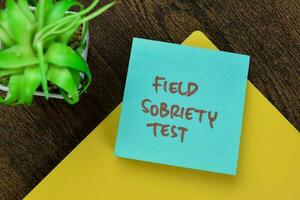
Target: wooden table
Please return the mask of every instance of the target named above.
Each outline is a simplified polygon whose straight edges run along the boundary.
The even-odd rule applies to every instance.
[[[93,81],[87,93],[82,96],[80,102],[73,107],[60,100],[53,100],[47,101],[42,98],[36,98],[32,106],[28,107],[9,107],[1,106],[0,127],[0,199],[21,199],[29,192],[82,140],[121,102],[126,78],[127,66],[130,53],[132,37],[140,37],[177,43],[181,43],[187,36],[195,30],[201,30],[222,50],[250,54],[251,60],[249,79],[278,109],[299,131],[300,127],[300,2],[296,0],[282,1],[283,0],[223,1],[150,0],[119,0],[113,9],[99,17],[91,23],[91,37],[88,61],[93,74]],[[90,1],[84,0],[84,4]]]

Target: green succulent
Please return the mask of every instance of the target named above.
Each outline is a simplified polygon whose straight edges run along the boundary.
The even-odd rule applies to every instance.
[[[101,14],[112,6],[114,1],[92,12],[99,2],[99,0],[94,0],[86,9],[76,0],[42,0],[36,1],[35,8],[30,8],[28,0],[6,0],[6,9],[0,10],[0,40],[3,46],[0,51],[0,78],[2,78],[1,84],[5,84],[8,89],[6,96],[3,99],[0,95],[0,103],[7,105],[18,105],[22,104],[31,105],[35,91],[41,88],[46,98],[49,99],[49,85],[55,85],[60,93],[69,104],[74,104],[79,101],[79,96],[86,91],[91,82],[92,77],[87,63],[80,55],[84,44],[83,41],[79,48],[75,50],[70,47],[70,42],[73,37],[75,32],[81,27],[86,31],[86,25],[88,21]],[[67,12],[76,5],[81,9],[77,12]]]

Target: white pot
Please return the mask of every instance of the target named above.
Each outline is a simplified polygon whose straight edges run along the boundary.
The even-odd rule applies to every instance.
[[[86,27],[87,29],[85,37],[83,42],[87,43],[86,44],[86,46],[81,54],[82,57],[86,60],[87,60],[88,51],[89,43],[89,34],[88,27]],[[58,93],[49,93],[49,98],[51,98],[64,99],[62,95]],[[36,91],[34,94],[34,96],[40,96],[44,97],[45,96],[43,92],[41,91]],[[0,84],[0,91],[4,91],[7,92],[8,90],[9,89],[5,86]],[[0,50],[3,47],[1,43],[1,40],[0,43]],[[81,76],[85,76],[82,72],[81,75]]]

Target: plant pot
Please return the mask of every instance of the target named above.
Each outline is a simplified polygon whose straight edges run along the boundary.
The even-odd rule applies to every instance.
[[[84,59],[85,60],[87,60],[88,51],[89,43],[89,31],[88,24],[86,23],[84,24],[83,25],[82,34],[79,46],[75,51],[79,53]],[[49,92],[49,98],[64,99],[62,95],[58,93],[54,93],[50,91]],[[45,97],[43,91],[36,91],[34,94],[34,96],[38,96]],[[8,92],[8,88],[4,85],[0,84],[0,91]],[[0,40],[0,49],[4,48],[3,47]],[[83,73],[80,75],[84,77],[85,76]],[[34,10],[36,8],[30,8]],[[81,87],[80,85],[79,88]]]

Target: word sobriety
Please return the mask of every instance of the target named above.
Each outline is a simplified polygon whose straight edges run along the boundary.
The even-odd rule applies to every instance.
[[[198,108],[182,106],[174,104],[169,105],[167,102],[161,102],[157,104],[153,103],[151,99],[146,98],[141,101],[141,107],[143,112],[150,115],[154,117],[174,119],[178,118],[179,119],[188,121],[195,120],[195,123],[200,123],[207,122],[210,128],[214,128],[214,124],[218,116],[218,112],[211,112],[213,111]],[[168,82],[165,77],[156,76],[153,84],[154,90],[157,95],[163,93],[178,94],[187,98],[191,97],[197,93],[199,89],[199,87],[196,83],[192,82],[184,83],[182,81],[178,82]],[[180,126],[173,124],[164,124],[154,121],[146,124],[147,127],[151,128],[153,133],[154,137],[158,137],[160,135],[164,137],[179,138],[182,144],[184,141],[185,135],[188,131],[188,128]]]

